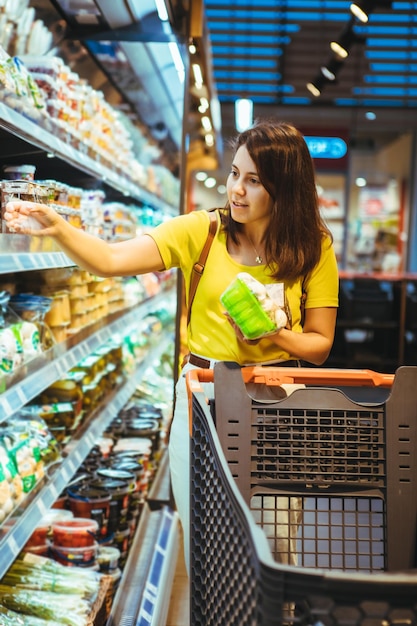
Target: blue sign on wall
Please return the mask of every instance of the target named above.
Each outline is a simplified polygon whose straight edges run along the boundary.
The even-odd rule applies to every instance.
[[[347,153],[347,145],[345,141],[338,137],[305,136],[304,138],[311,154],[312,158],[335,159],[342,159]]]

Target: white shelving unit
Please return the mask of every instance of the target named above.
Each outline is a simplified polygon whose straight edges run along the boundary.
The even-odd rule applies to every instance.
[[[146,354],[126,380],[87,421],[81,433],[66,446],[64,459],[48,469],[48,474],[13,514],[14,524],[0,529],[0,577],[4,575],[23,547],[45,512],[54,502],[71,479],[99,438],[117,414],[129,400],[150,364],[159,358],[166,349],[175,344],[169,331],[160,335],[157,342],[151,342]],[[0,396],[0,422],[11,416],[94,350],[119,333],[124,335],[142,319],[165,304],[169,298],[176,298],[175,288],[161,293],[123,312],[113,314],[106,319],[91,325],[62,344],[58,344],[26,365],[24,375],[11,382]],[[123,176],[75,149],[21,114],[0,103],[0,129],[36,148],[59,159],[84,175],[88,175],[168,216],[174,216],[178,210],[134,183],[127,176]],[[0,234],[0,275],[73,266],[73,262],[48,238],[40,239],[11,234]],[[154,524],[154,516],[145,514],[140,523],[140,532],[154,538],[148,546],[151,553],[166,535],[167,527],[170,534],[169,544],[171,548],[165,554],[164,574],[157,579],[167,581],[167,572],[171,571],[170,559],[175,557],[172,547],[175,543],[176,530],[175,515],[169,508],[157,515],[162,521]],[[153,494],[159,485],[164,485],[163,494],[167,492],[167,461],[163,459],[154,482]],[[141,600],[140,591],[136,601],[139,608]],[[143,593],[148,583],[145,575]],[[141,548],[136,541],[136,553]],[[153,565],[153,580],[156,571]],[[149,562],[149,554],[144,558]]]
[[[172,215],[176,213],[176,209],[144,188],[139,186],[126,175],[114,171],[98,161],[94,160],[86,154],[63,141],[51,132],[47,131],[31,120],[0,102],[0,127],[20,139],[54,157],[60,159],[80,171],[94,178],[99,179],[124,195],[128,195],[150,206],[159,211],[166,212]]]

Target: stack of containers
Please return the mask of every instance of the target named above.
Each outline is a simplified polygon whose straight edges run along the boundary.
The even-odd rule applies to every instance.
[[[50,553],[52,557],[63,565],[70,566],[88,567],[97,570],[99,569],[97,561],[98,547],[98,524],[94,519],[88,518],[74,517],[67,520],[60,520],[52,522],[51,526],[52,530],[52,540],[50,546]]]

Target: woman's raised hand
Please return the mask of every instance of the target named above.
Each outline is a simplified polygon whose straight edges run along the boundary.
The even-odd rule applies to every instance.
[[[3,217],[8,229],[14,232],[21,234],[44,236],[53,236],[57,234],[58,224],[63,218],[57,214],[55,210],[46,205],[28,201],[16,200],[7,203]]]

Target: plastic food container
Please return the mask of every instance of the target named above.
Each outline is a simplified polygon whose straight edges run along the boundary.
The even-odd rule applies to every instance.
[[[98,525],[97,521],[87,518],[73,518],[72,520],[62,521],[57,521],[52,523],[52,536],[54,547],[74,548],[75,547],[82,548],[95,545],[98,531]]]
[[[89,484],[93,488],[104,489],[111,495],[107,533],[110,535],[114,534],[118,529],[126,529],[127,525],[127,516],[129,508],[131,495],[131,489],[128,481],[118,480],[110,478],[101,477],[94,480]]]
[[[51,327],[66,325],[71,322],[71,315],[69,295],[68,291],[61,290],[63,291],[48,292],[51,299],[51,303],[49,311],[45,315],[44,321]]]
[[[50,547],[50,554],[55,560],[64,565],[68,566],[91,567],[97,565],[96,559],[98,552],[99,546],[97,542],[96,542],[91,545],[78,547],[64,547],[60,545],[52,544]]]
[[[25,549],[36,547],[45,547],[52,531],[52,523],[58,521],[62,521],[66,522],[73,518],[73,513],[68,510],[51,509],[44,515],[25,545]]]
[[[32,554],[34,554],[38,556],[47,557],[49,556],[49,551],[50,547],[49,543],[46,543],[38,545],[32,545],[28,542],[24,547],[24,552],[28,552]]]
[[[32,165],[7,165],[3,167],[4,175],[6,179],[11,180],[26,180],[33,181],[35,174],[36,170],[36,166]]]
[[[237,277],[221,295],[220,300],[234,322],[238,325],[244,336],[248,339],[255,339],[271,333],[278,329],[277,325],[266,312],[258,299],[245,282],[241,278]]]
[[[121,554],[119,549],[115,547],[109,546],[100,546],[98,551],[97,560],[101,572],[107,573],[118,568]]]
[[[69,506],[75,517],[87,518],[95,520],[98,525],[99,534],[106,537],[110,510],[110,506],[111,496],[106,490],[102,489],[92,488],[87,485],[83,485],[79,487],[69,488],[67,491]]]

